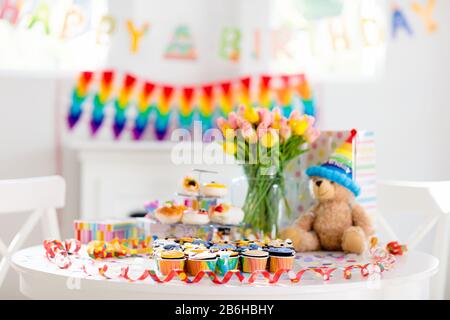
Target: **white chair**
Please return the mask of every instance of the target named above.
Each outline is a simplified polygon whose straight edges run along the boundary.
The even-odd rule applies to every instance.
[[[10,258],[12,254],[19,250],[39,220],[42,220],[44,237],[55,239],[60,239],[59,229],[56,209],[64,207],[65,201],[65,182],[63,178],[59,176],[45,177],[0,181],[0,215],[8,213],[31,212],[31,214],[7,247],[0,237],[0,255],[3,257],[0,263],[0,287],[1,287],[10,265]]]
[[[430,253],[439,259],[439,270],[432,280],[431,291],[431,297],[434,299],[445,299],[446,282],[448,269],[449,233],[450,193],[450,181],[436,182],[416,182],[386,181],[378,183],[377,196],[377,226],[382,233],[383,231],[387,240],[396,240],[407,245],[409,250],[414,250],[418,245],[422,246],[425,239],[428,240],[432,238],[432,246]],[[397,234],[413,226],[414,222],[414,217],[420,217],[420,221],[418,227],[407,236],[400,239]],[[396,219],[399,228],[394,233],[393,223]]]

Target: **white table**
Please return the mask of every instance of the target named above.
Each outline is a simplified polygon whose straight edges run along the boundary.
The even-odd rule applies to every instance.
[[[60,269],[44,257],[44,249],[40,246],[23,249],[12,256],[13,267],[17,270],[20,276],[20,290],[26,296],[33,299],[226,299],[381,299],[429,299],[430,278],[438,271],[438,260],[429,254],[418,252],[408,252],[405,256],[399,257],[395,267],[391,270],[382,274],[380,280],[372,281],[366,279],[357,274],[348,280],[338,277],[327,282],[310,275],[306,277],[299,283],[290,283],[287,279],[276,284],[266,284],[264,279],[258,280],[258,284],[241,284],[237,281],[231,281],[225,285],[214,284],[207,278],[196,284],[186,284],[178,280],[163,284],[155,283],[150,279],[140,282],[131,283],[121,279],[106,280],[100,277],[90,278],[76,268]]]

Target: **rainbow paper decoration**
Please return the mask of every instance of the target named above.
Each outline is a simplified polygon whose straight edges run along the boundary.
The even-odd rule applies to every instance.
[[[244,105],[245,107],[249,107],[251,104],[250,91],[251,83],[251,79],[250,77],[240,78],[240,104]]]
[[[104,117],[104,109],[107,102],[111,95],[114,76],[114,71],[105,71],[102,75],[99,92],[94,96],[93,108],[92,115],[91,124],[90,122],[91,127],[91,131],[92,135],[95,135],[97,131],[103,123]]]
[[[227,114],[232,111],[234,107],[234,102],[233,91],[231,87],[231,83],[229,82],[225,82],[221,84],[220,85],[221,93],[219,103],[221,114],[223,116],[229,115]]]
[[[187,87],[182,89],[182,92],[180,96],[179,109],[179,127],[187,129],[191,128],[194,117],[194,97],[195,89],[192,87]]]
[[[214,102],[214,98],[213,93],[214,95],[213,86],[211,85],[207,85],[202,87],[202,93],[200,97],[199,104],[199,118],[202,124],[203,131],[210,129],[213,125]]]
[[[311,116],[316,116],[315,107],[312,91],[308,83],[303,75],[300,76],[301,80],[297,87],[296,87],[298,95],[300,96],[304,109],[304,113]]]
[[[105,220],[101,221],[79,220],[74,220],[74,226],[75,238],[85,244],[94,240],[107,241],[111,241],[114,239],[123,239],[138,238],[139,232],[137,222],[134,220]]]
[[[93,72],[86,72],[81,73],[77,82],[76,86],[72,92],[72,101],[67,119],[69,128],[72,129],[76,124],[79,120],[82,114],[82,105],[85,101],[88,96],[89,87],[92,81]]]
[[[282,112],[285,117],[289,117],[293,109],[292,100],[293,102],[293,91],[289,84],[290,77],[286,76],[282,76],[281,78],[283,83],[282,87],[277,91],[278,95],[278,97]]]
[[[114,102],[115,109],[115,113],[113,129],[115,138],[118,138],[122,132],[125,126],[126,122],[126,118],[125,113],[129,103],[131,94],[136,81],[136,78],[133,76],[129,74],[125,75],[122,88],[121,88],[118,96]]]
[[[272,107],[273,101],[271,97],[270,84],[270,82],[272,78],[271,76],[263,75],[260,80],[259,87],[259,92],[258,101],[260,106],[271,109],[270,108]]]
[[[133,130],[133,138],[136,140],[140,140],[147,126],[150,114],[154,107],[150,102],[151,95],[155,88],[155,84],[150,82],[145,82],[142,90],[138,97],[137,108],[138,113],[135,119],[135,122]]]
[[[149,132],[147,136],[151,139],[161,140],[170,139],[170,130],[178,128],[192,129],[195,120],[201,120],[204,140],[212,132],[207,130],[215,126],[215,118],[223,116],[243,105],[247,110],[251,110],[250,106],[260,106],[271,109],[276,106],[281,106],[285,115],[289,115],[294,108],[298,108],[306,114],[315,116],[315,109],[314,96],[310,86],[304,75],[259,75],[254,77],[248,76],[239,79],[199,85],[176,86],[168,84],[161,84],[138,78],[127,73],[117,76],[114,70],[103,71],[98,77],[93,73],[86,72],[81,74],[72,92],[72,100],[67,117],[69,128],[74,128],[80,121],[81,115],[88,102],[92,104],[90,124],[93,137],[104,122],[106,110],[114,109],[106,113],[113,115],[111,132],[116,139],[122,138],[124,132],[129,130],[131,137],[135,140],[142,139],[144,132]],[[120,79],[120,84],[115,86],[114,78]],[[96,90],[88,90],[97,81]],[[127,123],[133,123],[128,128]]]
[[[165,137],[169,129],[170,123],[169,123],[171,111],[170,102],[172,98],[174,90],[174,87],[170,86],[164,86],[160,95],[158,103],[156,110],[155,133],[157,140],[163,140]]]

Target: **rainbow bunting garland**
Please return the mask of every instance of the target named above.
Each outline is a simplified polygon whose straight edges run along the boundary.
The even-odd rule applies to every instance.
[[[136,81],[136,78],[130,75],[125,75],[123,86],[120,90],[118,97],[114,100],[115,112],[114,123],[113,127],[115,139],[119,137],[125,127],[126,119],[125,113],[129,103],[131,94]]]
[[[279,98],[280,103],[283,114],[285,117],[289,117],[290,114],[293,108],[292,103],[292,99],[293,91],[291,87],[289,85],[289,77],[285,76],[281,77],[283,83],[282,87],[277,91]]]
[[[110,97],[112,90],[112,85],[114,77],[114,71],[105,71],[102,75],[99,92],[95,94],[94,98],[92,115],[91,122],[90,121],[92,135],[95,135],[97,131],[103,123],[104,117],[104,109]]]
[[[179,111],[179,123],[181,128],[189,129],[192,125],[194,113],[194,108],[193,101],[195,89],[192,87],[187,87],[182,89],[182,93],[180,98]]]
[[[229,82],[225,82],[221,84],[220,83],[221,93],[219,104],[220,106],[221,115],[224,116],[228,115],[228,113],[232,111],[234,107],[234,103],[233,90],[231,90],[231,83]]]
[[[271,76],[266,76],[262,75],[260,80],[259,87],[259,94],[258,98],[259,104],[262,107],[269,108],[269,110],[272,106],[272,103],[270,87],[270,82],[272,78]]]
[[[154,107],[150,102],[151,96],[156,84],[149,82],[145,82],[142,90],[138,98],[137,105],[137,109],[138,113],[135,119],[135,122],[133,130],[133,137],[135,140],[139,140],[143,134],[147,126],[149,117]]]
[[[309,85],[304,76],[301,76],[300,82],[299,83],[296,87],[297,92],[301,99],[304,107],[304,113],[308,115],[316,117],[315,106],[312,91]]]
[[[68,121],[69,128],[73,128],[76,124],[80,118],[82,114],[82,105],[88,96],[88,92],[89,86],[92,80],[93,72],[83,72],[80,76],[75,87],[72,92],[72,102],[67,119]]]
[[[241,105],[247,108],[256,105],[270,109],[276,106],[281,106],[284,114],[288,116],[295,109],[300,109],[303,113],[314,116],[316,112],[311,87],[303,74],[297,75],[284,75],[278,76],[264,75],[214,83],[209,83],[197,86],[181,86],[163,85],[142,79],[126,73],[120,78],[120,84],[114,90],[115,71],[109,70],[97,74],[90,72],[81,73],[72,92],[71,103],[68,111],[67,120],[69,129],[74,130],[80,120],[84,109],[90,104],[91,108],[90,128],[92,136],[96,134],[104,122],[106,109],[113,108],[113,119],[112,131],[114,138],[118,139],[122,137],[124,132],[130,131],[132,139],[139,140],[146,136],[151,139],[160,140],[168,139],[171,129],[180,128],[191,130],[195,121],[201,121],[203,133],[215,126],[215,119],[237,109]]]
[[[174,92],[174,88],[170,86],[163,86],[161,95],[160,95],[156,111],[157,111],[156,119],[155,124],[155,133],[157,140],[164,140],[169,129],[170,125],[169,120],[170,120],[171,110],[170,103]]]
[[[240,104],[244,105],[245,107],[249,107],[251,104],[250,94],[251,82],[251,78],[249,77],[244,78],[240,79]]]
[[[202,91],[199,102],[199,118],[202,123],[203,132],[209,129],[213,126],[214,103],[214,98],[213,94],[214,94],[212,85],[203,86]]]

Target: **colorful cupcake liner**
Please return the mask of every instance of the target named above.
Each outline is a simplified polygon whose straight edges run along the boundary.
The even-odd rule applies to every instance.
[[[193,275],[193,276],[197,275],[200,271],[214,271],[216,267],[217,259],[211,260],[200,260],[188,259],[186,265],[186,270],[189,275]]]
[[[255,271],[257,271],[266,270],[268,257],[253,257],[243,256],[241,257],[242,271],[245,273],[251,273]]]
[[[276,272],[279,270],[292,270],[293,268],[294,260],[294,256],[289,257],[277,256],[270,256],[269,261],[269,271],[272,272]]]
[[[175,259],[163,259],[159,258],[158,260],[157,258],[157,264],[159,272],[163,275],[167,275],[173,270],[184,270],[185,264],[185,258]]]
[[[234,256],[236,257],[219,257],[217,261],[216,268],[216,272],[217,274],[222,276],[223,275],[229,271],[238,269],[239,256]]]

